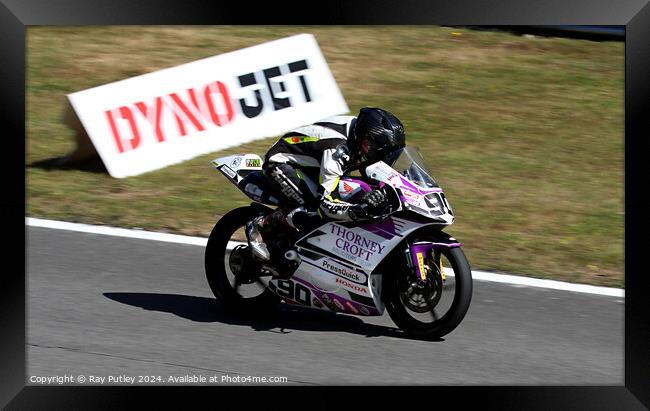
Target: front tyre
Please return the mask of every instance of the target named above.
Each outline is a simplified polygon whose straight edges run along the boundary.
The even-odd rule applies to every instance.
[[[430,339],[439,338],[451,332],[460,324],[468,310],[471,301],[472,291],[472,278],[469,263],[462,249],[458,247],[437,249],[427,259],[427,267],[431,267],[429,276],[431,280],[430,286],[418,294],[412,270],[402,264],[403,269],[399,272],[395,271],[392,275],[384,275],[384,302],[389,315],[396,325],[406,333],[414,337]]]
[[[235,209],[225,214],[214,227],[209,237],[205,252],[205,270],[208,283],[215,297],[223,302],[226,306],[244,310],[256,310],[264,308],[278,302],[279,298],[266,288],[268,283],[259,277],[260,269],[255,263],[246,242],[245,229],[247,222],[262,213],[260,209],[250,206]]]

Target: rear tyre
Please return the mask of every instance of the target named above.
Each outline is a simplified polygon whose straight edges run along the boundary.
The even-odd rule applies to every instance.
[[[260,269],[253,258],[243,235],[244,229],[248,221],[263,213],[259,208],[249,206],[232,210],[223,216],[214,227],[209,237],[205,252],[205,270],[208,283],[215,297],[223,302],[226,307],[235,308],[239,310],[258,310],[266,308],[279,302],[280,298],[267,289],[268,280],[259,277]],[[227,247],[230,241],[239,243],[233,247]]]
[[[444,294],[448,284],[443,285],[441,281],[446,277],[439,275],[432,285],[433,291],[425,295],[430,300],[423,299],[433,305],[431,312],[432,321],[423,321],[422,318],[424,310],[418,310],[411,301],[405,298],[404,281],[410,274],[411,268],[404,268],[399,272],[395,271],[392,275],[384,275],[384,291],[383,296],[385,305],[389,315],[397,326],[409,335],[419,338],[434,339],[439,338],[453,331],[460,323],[469,309],[472,293],[472,278],[469,263],[462,249],[457,247],[436,250],[436,258],[444,257],[453,270],[453,278],[445,280],[449,283],[453,282],[453,298],[444,314],[438,317],[435,314],[435,310],[440,301],[441,294]],[[416,312],[411,308],[415,308]]]

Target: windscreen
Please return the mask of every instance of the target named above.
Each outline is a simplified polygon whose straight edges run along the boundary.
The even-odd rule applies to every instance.
[[[437,183],[428,171],[423,158],[419,152],[413,148],[404,148],[399,155],[392,166],[397,171],[401,173],[405,177],[422,188],[428,188],[439,187]]]

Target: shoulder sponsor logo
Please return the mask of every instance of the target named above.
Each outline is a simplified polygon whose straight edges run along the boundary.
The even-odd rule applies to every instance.
[[[346,288],[354,291],[358,293],[367,294],[368,294],[368,290],[364,287],[362,287],[356,284],[354,284],[341,278],[336,278],[336,283],[341,285]]]
[[[364,284],[367,282],[367,278],[365,274],[355,271],[333,261],[329,259],[324,259],[322,263],[322,267],[326,270],[339,276],[350,280],[360,284]]]

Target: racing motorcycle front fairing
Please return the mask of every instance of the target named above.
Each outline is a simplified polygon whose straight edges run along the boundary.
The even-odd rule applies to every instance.
[[[303,258],[304,266],[300,267],[294,275],[310,277],[312,285],[318,283],[321,269],[335,275],[346,274],[348,280],[362,276],[377,307],[382,307],[378,285],[381,274],[377,269],[400,244],[407,243],[404,249],[411,253],[412,265],[421,279],[425,274],[420,263],[424,255],[434,248],[449,247],[458,247],[462,245],[452,237],[440,230],[454,221],[453,213],[441,189],[408,150],[404,150],[394,165],[405,168],[401,174],[382,161],[367,167],[367,175],[378,183],[387,195],[390,205],[389,215],[379,221],[359,223],[330,221],[313,230],[296,242],[296,249]],[[373,187],[367,182],[353,178],[343,178],[339,184],[339,192],[345,201],[347,195],[354,195],[359,190],[368,192]],[[409,239],[420,230],[426,230],[427,237],[434,240],[412,245]],[[380,271],[393,269],[385,265]]]

